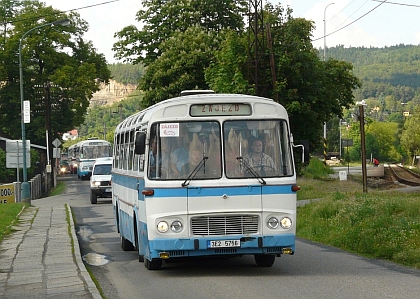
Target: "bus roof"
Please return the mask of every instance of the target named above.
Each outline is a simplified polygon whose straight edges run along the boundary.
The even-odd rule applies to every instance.
[[[116,131],[122,130],[124,131],[139,123],[145,123],[149,121],[152,116],[156,114],[160,110],[162,115],[166,109],[177,106],[185,108],[190,106],[193,104],[204,104],[208,102],[215,103],[242,103],[249,102],[251,105],[257,103],[266,103],[281,110],[281,114],[286,118],[288,118],[285,108],[280,104],[271,99],[262,97],[240,94],[218,94],[212,93],[208,90],[202,91],[199,90],[199,92],[194,94],[179,96],[162,101],[151,106],[128,117],[116,126]],[[188,113],[183,111],[179,113],[185,116],[179,116],[179,119],[186,117]],[[170,116],[175,117],[173,113]],[[270,111],[273,111],[272,107]]]

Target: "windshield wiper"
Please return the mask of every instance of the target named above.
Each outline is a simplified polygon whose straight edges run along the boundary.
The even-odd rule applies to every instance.
[[[181,186],[184,187],[189,185],[189,183],[196,175],[200,170],[205,163],[206,161],[209,157],[204,156],[202,160],[200,162],[188,176],[186,180],[183,182]]]
[[[248,164],[243,158],[242,156],[235,158],[246,167],[245,168],[245,169],[256,178],[257,178],[261,185],[266,185],[266,181]]]

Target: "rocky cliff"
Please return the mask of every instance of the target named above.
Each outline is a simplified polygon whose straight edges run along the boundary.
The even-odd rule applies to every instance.
[[[131,84],[124,85],[113,80],[110,80],[109,84],[101,84],[101,88],[98,92],[94,93],[92,98],[90,101],[90,105],[110,105],[116,102],[120,101],[129,95],[136,90],[137,85]]]

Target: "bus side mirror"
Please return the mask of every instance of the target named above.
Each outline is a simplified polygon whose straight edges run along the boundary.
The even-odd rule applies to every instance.
[[[137,134],[135,136],[135,142],[134,153],[140,155],[144,154],[145,152],[145,146],[146,134],[143,132],[137,132]]]
[[[302,162],[303,162],[307,165],[309,164],[310,156],[310,147],[309,140],[301,140],[301,143],[304,147],[304,157]]]

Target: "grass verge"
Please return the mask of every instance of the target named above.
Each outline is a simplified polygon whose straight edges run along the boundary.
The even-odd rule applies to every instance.
[[[368,193],[356,192],[328,191],[323,189],[323,196],[318,196],[319,200],[298,208],[297,217],[297,236],[305,239],[340,248],[349,252],[356,253],[366,257],[383,259],[414,268],[420,269],[420,199],[417,192],[409,193],[404,193],[400,191],[391,191],[387,192],[373,191]]]
[[[53,196],[63,194],[65,191],[66,186],[65,182],[58,181],[56,187],[54,188],[50,191],[48,196]]]
[[[12,225],[17,221],[17,217],[18,215],[25,206],[25,204],[21,203],[8,203],[6,204],[0,204],[0,243],[4,238],[4,237],[12,232]]]
[[[298,178],[297,181],[298,184],[301,188],[297,193],[298,200],[303,200],[319,198],[323,198],[328,196],[332,193],[339,192],[345,194],[354,194],[363,191],[362,183],[356,180],[350,179],[341,181],[337,179],[325,179],[303,178]]]

